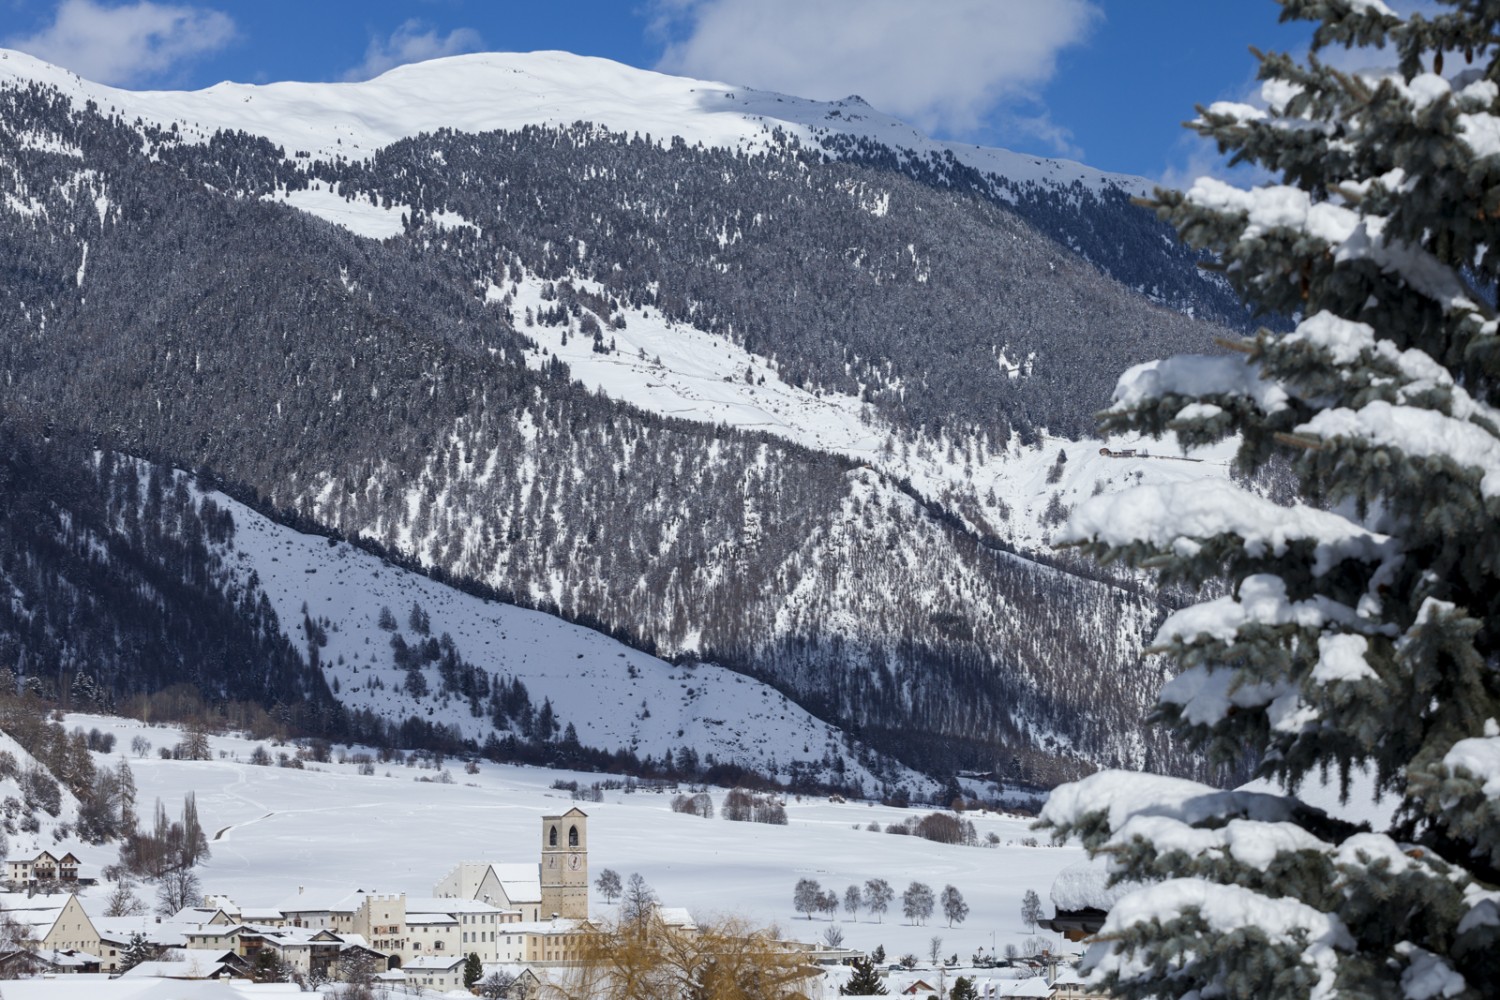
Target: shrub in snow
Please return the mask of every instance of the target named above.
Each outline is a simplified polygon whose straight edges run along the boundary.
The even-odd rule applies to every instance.
[[[1113,997],[1482,997],[1500,984],[1500,519],[1500,337],[1494,304],[1500,257],[1500,5],[1448,0],[1426,16],[1400,17],[1379,0],[1283,0],[1283,16],[1317,23],[1312,57],[1262,56],[1263,107],[1220,102],[1202,111],[1195,127],[1233,155],[1283,178],[1249,191],[1204,178],[1184,193],[1159,193],[1158,210],[1189,243],[1215,253],[1225,275],[1254,309],[1298,320],[1289,333],[1264,332],[1222,356],[1177,358],[1135,367],[1120,380],[1106,428],[1175,434],[1193,446],[1240,434],[1239,467],[1248,474],[1281,462],[1293,470],[1302,500],[1284,507],[1227,484],[1149,486],[1084,501],[1071,517],[1064,538],[1101,558],[1155,569],[1166,583],[1190,588],[1227,576],[1230,592],[1171,614],[1155,641],[1181,670],[1160,692],[1157,720],[1220,763],[1246,761],[1281,794],[1225,791],[1173,778],[1107,773],[1058,789],[1043,810],[1042,823],[1109,856],[1116,876],[1144,883],[1118,900],[1087,960]],[[1337,775],[1347,795],[1351,773],[1361,769],[1399,806],[1390,829],[1370,830],[1331,818],[1294,797],[1307,776]],[[1336,72],[1316,55],[1336,45],[1365,47],[1355,64],[1392,66],[1378,71]]]

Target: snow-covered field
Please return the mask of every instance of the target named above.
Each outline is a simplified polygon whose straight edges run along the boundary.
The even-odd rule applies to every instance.
[[[943,937],[942,954],[968,957],[1032,937],[1020,920],[1021,897],[1030,888],[1046,899],[1056,873],[1084,856],[1080,848],[1023,844],[1035,835],[1024,818],[969,812],[981,842],[994,832],[1001,844],[995,847],[945,845],[865,829],[926,813],[867,803],[788,798],[786,826],[731,822],[716,817],[725,790],[712,788],[716,819],[672,813],[670,792],[606,790],[603,802],[573,802],[569,792],[550,787],[560,779],[588,784],[604,776],[480,762],[477,775],[451,759],[445,765],[451,785],[432,767],[377,764],[372,776],[350,763],[308,763],[305,770],[248,764],[254,740],[213,736],[214,761],[160,760],[157,749],[177,743],[178,730],[110,717],[71,715],[64,724],[113,732],[126,753],[137,735],[153,744],[143,757],[130,756],[141,811],[148,815],[159,797],[174,816],[187,792],[194,792],[213,855],[198,871],[205,892],[229,896],[242,906],[275,906],[299,891],[363,890],[424,895],[461,860],[531,862],[540,856],[542,815],[564,812],[576,804],[589,814],[590,877],[605,868],[642,875],[666,905],[687,907],[699,918],[736,913],[764,925],[777,924],[788,937],[815,941],[836,924],[848,946],[870,949],[882,943],[892,960],[907,952],[926,956],[932,936]],[[813,878],[842,895],[848,885],[884,877],[899,895],[881,922],[870,916],[806,919],[792,909],[793,888],[799,878]],[[911,926],[901,915],[899,894],[914,879],[940,893],[947,883],[958,887],[971,909],[966,921],[950,929],[937,913],[926,925]],[[84,900],[91,910],[103,906],[104,888]],[[596,916],[612,913],[595,892],[591,901]],[[1057,937],[1037,932],[1057,948]]]

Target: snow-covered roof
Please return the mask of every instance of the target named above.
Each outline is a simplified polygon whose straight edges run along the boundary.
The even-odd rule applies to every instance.
[[[269,908],[242,908],[238,910],[239,919],[250,922],[265,923],[274,923],[284,920],[285,916],[279,909]]]
[[[573,932],[583,926],[584,921],[566,918],[557,918],[549,920],[515,922],[501,925],[498,929],[498,933],[505,934],[552,934]]]
[[[406,911],[409,921],[413,914],[424,914],[493,913],[508,912],[481,900],[473,900],[454,897],[408,897],[406,904]]]
[[[687,928],[696,927],[696,923],[689,910],[683,907],[657,907],[655,911],[657,918],[664,924],[668,926]]]
[[[532,863],[494,863],[490,867],[496,878],[500,882],[508,900],[512,903],[541,903],[540,872],[539,865]]]
[[[285,915],[296,913],[345,912],[351,913],[358,909],[367,894],[361,890],[334,889],[318,890],[307,890],[299,889],[296,894],[285,899],[273,908]]]
[[[466,956],[460,955],[433,955],[429,954],[414,957],[406,961],[402,967],[408,971],[419,969],[448,971],[467,961]]]
[[[121,974],[122,977],[150,977],[172,979],[205,979],[226,968],[223,962],[207,962],[197,959],[184,961],[150,961],[142,962]]]
[[[102,941],[127,944],[133,935],[140,934],[150,943],[165,946],[178,946],[186,944],[186,932],[196,928],[169,922],[162,922],[146,916],[128,916],[124,917],[91,917],[92,922]]]
[[[67,893],[40,893],[29,895],[23,892],[13,892],[9,893],[0,893],[0,910],[13,913],[32,911],[60,910],[67,902],[71,895]]]
[[[1051,995],[1052,989],[1045,977],[1038,976],[1014,982],[1003,987],[998,995],[1002,997],[1029,998],[1045,998]]]
[[[1069,966],[1059,969],[1053,981],[1053,985],[1081,985],[1086,983],[1087,979],[1075,968]]]

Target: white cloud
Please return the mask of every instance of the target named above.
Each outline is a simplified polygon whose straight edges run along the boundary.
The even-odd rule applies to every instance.
[[[110,7],[91,0],[62,0],[51,25],[29,37],[6,37],[4,44],[66,68],[89,80],[116,85],[131,85],[167,75],[183,63],[221,49],[236,37],[235,23],[228,15],[216,10],[144,2]]]
[[[387,39],[372,38],[367,48],[364,61],[344,74],[345,80],[362,80],[369,79],[400,65],[481,50],[485,46],[481,37],[473,28],[460,27],[442,36],[436,29],[426,28],[417,18],[404,21]]]
[[[654,0],[655,27],[669,40],[658,69],[819,99],[834,99],[857,93],[878,108],[946,136],[968,135],[998,116],[1066,149],[1068,135],[1036,112],[1038,88],[1054,74],[1059,51],[1084,40],[1100,13],[1091,0]]]

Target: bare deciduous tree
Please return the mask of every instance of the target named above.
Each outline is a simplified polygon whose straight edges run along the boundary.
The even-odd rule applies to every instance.
[[[190,869],[178,869],[162,875],[157,888],[157,913],[162,916],[171,916],[186,908],[200,905],[202,901],[201,884],[196,874]]]

